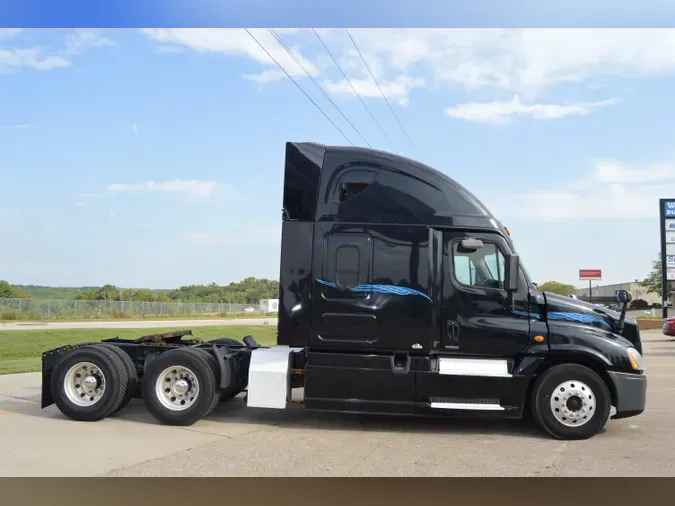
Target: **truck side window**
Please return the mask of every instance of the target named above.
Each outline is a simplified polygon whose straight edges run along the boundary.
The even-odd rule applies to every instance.
[[[361,170],[350,170],[341,177],[338,183],[335,198],[335,203],[342,203],[353,198],[370,186],[376,178],[376,173],[371,171]]]
[[[482,248],[475,250],[462,250],[459,243],[455,243],[453,247],[453,261],[455,278],[461,283],[465,285],[487,288],[499,289],[503,286],[504,266],[504,256],[495,244],[485,243]]]

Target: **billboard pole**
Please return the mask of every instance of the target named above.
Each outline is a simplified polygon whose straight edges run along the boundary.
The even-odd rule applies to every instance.
[[[589,279],[589,303],[592,303],[592,280]]]
[[[665,215],[666,199],[659,199],[660,230],[661,274],[661,291],[663,307],[662,308],[662,317],[667,320],[667,310],[668,290],[666,252],[666,228]]]
[[[663,306],[663,317],[665,320],[668,316],[669,282],[675,279],[675,199],[659,199],[660,231],[661,255],[661,291]]]

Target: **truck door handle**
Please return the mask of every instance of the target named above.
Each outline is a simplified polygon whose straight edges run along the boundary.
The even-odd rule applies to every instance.
[[[455,321],[447,321],[447,332],[450,339],[456,344],[459,338],[460,330],[459,324]]]

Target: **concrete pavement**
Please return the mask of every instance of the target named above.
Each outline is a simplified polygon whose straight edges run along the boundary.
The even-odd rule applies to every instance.
[[[135,400],[116,416],[97,423],[78,423],[65,419],[54,406],[39,410],[40,376],[34,373],[0,377],[0,476],[419,476],[675,476],[675,340],[654,331],[644,331],[645,357],[649,380],[647,411],[638,417],[609,422],[604,432],[587,441],[567,442],[555,441],[526,423],[412,419],[308,413],[300,407],[283,411],[248,409],[240,398],[220,405],[210,417],[186,429],[157,425],[145,410],[142,401]]]
[[[106,321],[42,322],[24,322],[0,323],[0,331],[11,330],[44,330],[73,329],[125,329],[179,327],[221,326],[236,325],[276,325],[278,319],[274,318],[243,318],[239,319],[224,319],[202,320],[196,319],[172,320]]]

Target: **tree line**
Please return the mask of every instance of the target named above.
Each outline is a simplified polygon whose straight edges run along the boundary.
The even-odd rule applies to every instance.
[[[79,289],[67,288],[31,287],[19,285],[12,285],[5,281],[0,280],[0,298],[42,298],[86,300],[134,301],[153,302],[197,302],[247,304],[256,304],[262,299],[271,299],[278,298],[279,288],[278,281],[252,277],[248,277],[243,280],[225,285],[220,285],[213,283],[206,285],[187,285],[173,290],[154,290],[145,288],[137,289],[122,288],[108,283],[102,287],[90,287]],[[48,297],[40,297],[46,292],[50,293]]]

